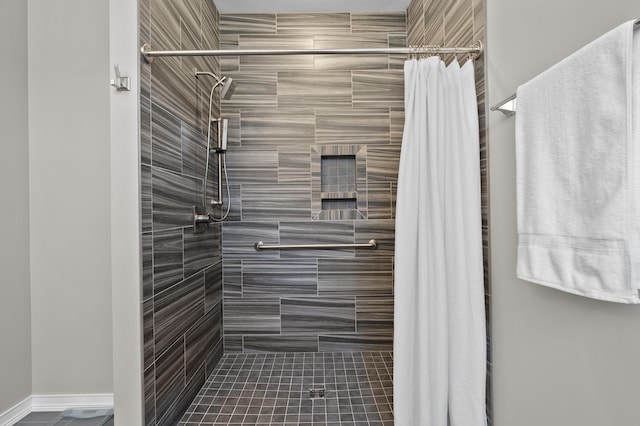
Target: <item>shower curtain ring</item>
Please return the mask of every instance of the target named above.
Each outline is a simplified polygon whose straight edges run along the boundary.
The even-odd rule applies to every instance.
[[[414,59],[418,60],[419,58],[418,51],[418,46],[414,45],[411,45],[411,50],[412,50],[410,54],[410,59]]]

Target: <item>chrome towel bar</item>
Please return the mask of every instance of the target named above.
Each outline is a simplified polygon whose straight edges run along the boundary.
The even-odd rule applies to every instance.
[[[354,248],[361,248],[378,249],[378,241],[372,238],[368,243],[352,244],[302,244],[280,245],[265,245],[265,243],[261,241],[256,242],[254,246],[257,251],[264,250],[284,250],[307,249],[331,249]]]

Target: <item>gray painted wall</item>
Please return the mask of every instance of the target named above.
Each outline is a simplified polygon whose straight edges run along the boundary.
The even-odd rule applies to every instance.
[[[0,99],[0,193],[3,197],[0,213],[0,338],[3,343],[0,352],[0,383],[12,385],[0,385],[0,414],[31,395],[31,331],[29,275],[29,186],[27,83],[27,3],[9,0],[1,0],[0,5],[0,50],[3,64],[0,68],[0,80],[11,83],[4,85]]]
[[[516,247],[514,119],[491,112],[489,128],[491,200],[491,247],[492,257],[494,424],[498,426],[561,425],[599,426],[606,425],[627,426],[640,424],[640,412],[637,408],[638,384],[640,380],[640,306],[630,306],[591,300],[518,280],[515,276]],[[593,1],[568,0],[562,1],[488,0],[488,60],[489,104],[493,104],[514,93],[517,87],[585,44],[624,21],[640,16],[640,4],[637,0]]]
[[[31,300],[32,304],[33,394],[87,394],[112,392],[112,351],[110,249],[109,54],[108,0],[64,0],[58,1],[32,0],[28,2],[29,120]]]

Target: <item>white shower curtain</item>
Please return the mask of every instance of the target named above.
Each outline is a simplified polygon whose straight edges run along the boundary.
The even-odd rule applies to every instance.
[[[479,134],[473,64],[470,60],[462,66],[455,62],[447,67],[438,57],[406,61],[405,66],[405,121],[398,181],[395,252],[394,391],[394,416],[396,426],[468,426],[485,425],[485,395],[486,351],[481,227],[479,152]]]

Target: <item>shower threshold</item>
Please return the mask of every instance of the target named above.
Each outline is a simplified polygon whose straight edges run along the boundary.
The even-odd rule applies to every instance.
[[[386,426],[393,425],[393,393],[392,372],[393,364],[391,352],[327,352],[323,353],[289,353],[225,354],[178,424],[184,426],[207,425],[374,425]],[[324,391],[324,397],[320,397],[320,391]]]

